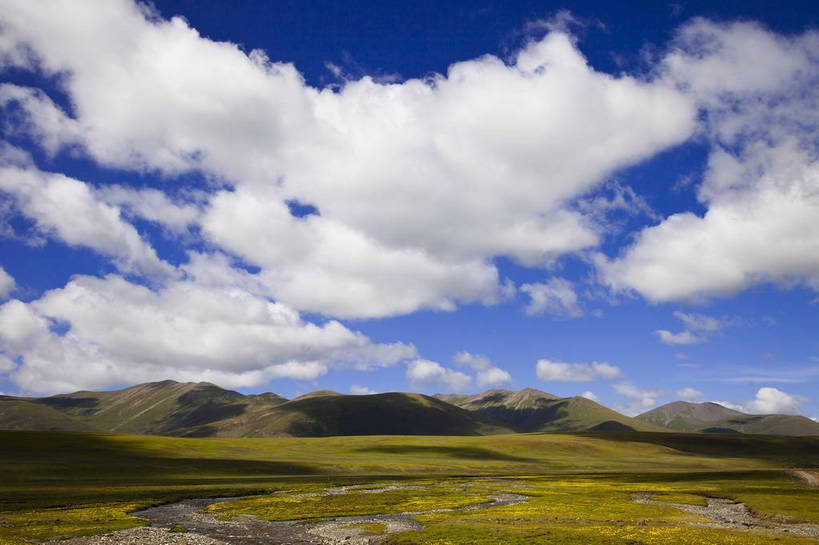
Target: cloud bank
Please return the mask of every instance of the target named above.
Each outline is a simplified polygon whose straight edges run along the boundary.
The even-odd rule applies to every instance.
[[[698,299],[730,294],[763,282],[819,287],[819,34],[782,37],[750,22],[720,24],[698,18],[684,25],[647,74],[606,74],[590,66],[565,28],[557,26],[504,59],[489,55],[454,63],[444,73],[389,83],[366,76],[324,88],[312,87],[292,64],[202,36],[182,18],[163,19],[148,6],[127,0],[77,2],[8,0],[0,17],[0,67],[27,71],[58,83],[53,97],[38,87],[0,83],[0,109],[6,138],[32,143],[51,159],[63,152],[101,166],[159,178],[160,187],[129,187],[116,181],[92,182],[54,172],[7,143],[0,150],[0,189],[4,219],[25,218],[25,227],[3,227],[31,244],[53,241],[91,251],[107,260],[116,274],[77,277],[29,302],[9,300],[0,309],[7,328],[0,333],[5,368],[20,387],[51,391],[134,382],[159,375],[241,386],[285,376],[309,380],[340,366],[368,367],[408,362],[406,378],[414,385],[467,389],[473,377],[423,358],[409,343],[376,344],[336,320],[399,316],[423,309],[450,311],[466,304],[492,305],[515,296],[515,283],[499,277],[496,259],[550,272],[551,277],[521,285],[529,315],[583,316],[580,284],[552,274],[560,256],[578,256],[594,269],[589,282],[656,302]],[[710,146],[707,168],[695,191],[705,213],[681,212],[658,218],[642,196],[612,180],[613,175],[696,136]],[[612,380],[621,374],[614,365],[538,361],[537,378],[564,381]],[[612,210],[636,210],[653,221],[610,256],[601,251],[603,240],[618,228],[606,219]],[[699,343],[723,325],[706,315],[678,313],[685,330],[655,332],[664,343]],[[511,384],[511,374],[476,357],[465,362],[480,387]],[[178,243],[186,262],[173,264],[156,239]],[[0,273],[0,297],[9,297],[14,283]],[[186,174],[202,177],[197,188],[185,186]],[[161,227],[161,235],[148,235],[143,223]],[[312,213],[293,214],[294,201]]]

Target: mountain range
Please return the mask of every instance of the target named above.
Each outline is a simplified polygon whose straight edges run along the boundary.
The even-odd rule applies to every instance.
[[[164,381],[141,384],[120,390],[96,392],[83,391],[40,398],[0,396],[0,429],[27,429],[107,432],[196,437],[256,437],[364,435],[481,435],[505,433],[609,431],[697,432],[796,435],[819,435],[819,424],[805,417],[786,415],[749,415],[712,403],[673,402],[631,418],[583,397],[562,398],[531,388],[513,391],[495,389],[474,395],[449,394],[430,396],[412,393],[390,393],[366,395],[345,395],[326,390],[314,392],[290,400],[272,393],[246,395],[207,383],[183,383]]]

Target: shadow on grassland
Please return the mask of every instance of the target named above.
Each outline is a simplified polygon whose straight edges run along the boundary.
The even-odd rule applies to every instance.
[[[718,458],[741,458],[762,460],[790,467],[819,467],[819,436],[783,436],[773,435],[682,433],[634,432],[615,432],[597,433],[583,432],[576,435],[618,442],[641,442],[668,447],[686,454],[708,456]]]
[[[507,461],[537,463],[543,462],[534,458],[521,457],[507,454],[483,448],[473,447],[459,447],[437,446],[413,445],[389,445],[387,446],[381,446],[367,447],[356,450],[359,452],[366,452],[397,455],[414,455],[443,456],[452,458]]]
[[[7,484],[15,482],[83,482],[90,481],[120,483],[164,482],[194,480],[320,474],[321,470],[308,464],[248,458],[245,450],[237,451],[228,446],[215,444],[193,450],[185,449],[182,440],[151,436],[128,436],[104,434],[43,431],[1,431],[0,436],[0,479]]]

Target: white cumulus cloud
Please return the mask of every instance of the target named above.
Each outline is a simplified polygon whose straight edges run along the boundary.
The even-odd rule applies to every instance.
[[[127,212],[157,222],[154,203],[173,212],[166,220],[180,230],[190,222],[200,225],[205,241],[257,267],[273,298],[294,308],[342,317],[373,317],[409,313],[421,308],[452,309],[459,303],[492,303],[511,294],[513,285],[500,284],[493,259],[505,255],[527,266],[542,266],[563,254],[597,246],[605,230],[594,211],[571,205],[603,184],[610,173],[643,160],[690,137],[696,125],[695,101],[668,78],[614,76],[593,70],[568,34],[557,28],[513,54],[508,62],[490,55],[455,63],[444,73],[403,81],[381,82],[367,76],[322,89],[307,85],[295,65],[271,60],[261,51],[244,52],[235,44],[208,40],[180,18],[166,20],[141,3],[101,0],[78,3],[11,0],[3,4],[1,58],[7,64],[56,76],[72,108],[70,115],[36,89],[6,87],[6,102],[17,104],[20,129],[52,153],[68,146],[105,166],[168,175],[201,172],[207,179],[224,181],[226,187],[202,203],[201,215],[185,206],[172,207],[156,193],[100,194]],[[291,217],[285,204],[291,199],[314,206],[319,213],[302,218]],[[570,316],[579,309],[565,297],[560,304]]]
[[[819,192],[819,115],[815,106],[819,96],[819,59],[815,56],[819,35],[814,30],[786,39],[751,23],[720,24],[698,19],[683,28],[665,62],[666,76],[695,97],[703,113],[703,129],[712,146],[704,179],[697,189],[697,197],[707,210],[704,215],[681,211],[640,232],[634,244],[613,261],[598,257],[598,265],[606,282],[616,290],[635,290],[652,301],[695,299],[732,294],[753,285],[768,282],[790,285],[802,283],[819,290]]]
[[[493,366],[490,359],[482,355],[477,355],[464,351],[460,351],[452,358],[456,365],[463,367],[469,367],[476,372],[475,380],[478,386],[483,387],[496,387],[511,384],[513,380],[509,372],[503,369]]]
[[[350,388],[350,393],[354,395],[370,395],[378,393],[368,387],[354,384]]]
[[[581,397],[583,397],[592,401],[600,403],[599,402],[599,398],[592,392],[587,390],[581,394]]]
[[[436,362],[423,359],[417,359],[412,361],[408,365],[406,375],[407,379],[413,388],[423,390],[431,388],[445,388],[449,391],[454,392],[458,392],[466,390],[471,384],[472,380],[470,376],[452,369],[445,368]]]
[[[725,325],[718,319],[704,314],[696,313],[686,313],[679,311],[674,311],[673,315],[681,320],[689,330],[711,332],[721,329]]]
[[[719,401],[715,402],[726,407],[745,413],[756,414],[801,414],[800,401],[807,400],[801,396],[790,394],[773,387],[762,387],[757,392],[753,400],[734,402]]]
[[[590,364],[586,363],[573,363],[557,362],[545,359],[539,359],[536,365],[536,374],[539,380],[546,382],[551,381],[584,382],[600,379],[607,380],[613,380],[621,376],[621,370],[617,367],[606,363],[594,362]]]
[[[612,385],[613,391],[630,399],[627,404],[618,404],[614,407],[621,412],[629,416],[634,416],[646,411],[654,407],[658,404],[659,397],[665,395],[665,391],[647,388],[641,388],[629,382],[623,382]]]
[[[0,354],[0,372],[7,372],[11,371],[16,368],[17,364],[8,357],[1,353]]]
[[[15,287],[16,283],[13,277],[2,267],[0,267],[0,299],[3,299],[9,296],[9,295]]]
[[[201,212],[198,206],[194,204],[174,202],[163,192],[156,189],[134,189],[117,185],[103,187],[96,192],[102,201],[114,206],[118,206],[129,214],[163,225],[173,232],[183,232],[191,225],[195,224]]]
[[[696,313],[686,313],[679,311],[674,311],[673,315],[682,321],[686,328],[677,334],[667,330],[656,330],[655,332],[663,343],[680,345],[701,343],[707,341],[709,334],[716,332],[730,325],[736,325],[737,319],[718,319],[704,314]]]
[[[417,355],[414,346],[397,343],[387,345],[372,343],[365,335],[350,330],[335,320],[320,325],[304,321],[295,310],[281,303],[275,303],[237,288],[206,287],[190,281],[176,281],[156,290],[131,283],[118,275],[101,278],[76,276],[63,288],[52,290],[28,304],[14,299],[0,306],[0,347],[6,354],[20,359],[21,363],[11,375],[15,383],[32,392],[50,393],[142,382],[162,377],[184,380],[207,380],[229,387],[254,386],[282,377],[311,380],[326,373],[333,366],[346,366],[365,369],[380,365],[392,365]]]
[[[680,399],[687,401],[693,401],[699,399],[703,397],[703,393],[693,388],[689,387],[685,387],[677,391],[676,394]]]
[[[487,369],[479,371],[476,376],[476,382],[479,387],[497,387],[511,384],[513,381],[509,372],[497,367],[491,367]]]
[[[477,371],[481,371],[489,369],[491,366],[491,360],[485,356],[472,354],[466,351],[460,351],[453,356],[453,361],[460,366],[467,366]]]
[[[41,234],[52,237],[72,246],[85,246],[110,257],[122,272],[161,275],[171,274],[171,267],[158,258],[153,248],[143,239],[135,228],[121,217],[119,208],[100,201],[89,186],[83,182],[60,174],[42,172],[32,167],[27,168],[0,163],[0,191],[12,195],[17,210],[34,221],[36,230]]]
[[[582,316],[583,313],[579,306],[577,296],[573,288],[572,282],[562,278],[551,278],[547,284],[539,283],[525,284],[520,286],[520,290],[530,296],[530,301],[524,311],[529,315],[536,315],[546,313],[563,316],[576,317]]]
[[[655,332],[663,343],[675,345],[684,345],[700,343],[704,342],[706,339],[696,335],[687,330],[677,333],[673,333],[667,330],[656,330]]]
[[[772,387],[763,387],[758,390],[755,399],[744,405],[748,412],[759,414],[770,414],[774,413],[795,414],[800,414],[800,410],[797,396],[792,395]]]

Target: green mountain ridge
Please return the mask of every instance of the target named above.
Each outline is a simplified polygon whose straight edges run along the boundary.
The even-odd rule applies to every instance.
[[[188,434],[191,429],[223,420],[241,414],[259,412],[283,403],[286,399],[271,393],[249,396],[208,383],[179,383],[174,380],[141,384],[119,390],[94,392],[83,391],[40,398],[0,397],[0,429],[42,429],[72,431],[97,431],[157,435],[179,436]],[[13,425],[14,422],[30,422],[26,425]],[[38,420],[37,415],[48,416]]]
[[[289,400],[275,394],[244,395],[209,383],[179,383],[174,380],[141,384],[120,390],[96,392],[83,391],[42,398],[31,398],[0,396],[0,429],[58,430],[63,431],[94,431],[173,436],[208,437],[259,437],[357,435],[482,435],[512,432],[508,428],[473,413],[428,396],[408,393],[396,393],[353,396],[325,390],[314,392]]]
[[[733,433],[801,436],[810,435],[819,435],[819,423],[803,416],[775,414],[760,415],[746,414],[712,402],[696,403],[677,401],[653,409],[635,417],[638,420],[680,432]]]
[[[438,398],[496,421],[518,432],[566,432],[589,431],[669,431],[663,427],[633,419],[586,398],[578,396],[566,398],[562,398],[534,389],[526,388],[518,391],[492,390],[474,395],[438,394]]]
[[[390,393],[366,395],[346,395],[326,390],[309,393],[290,400],[272,393],[246,395],[208,383],[180,383],[171,380],[141,384],[118,390],[96,392],[83,391],[40,398],[0,396],[0,429],[86,431],[172,436],[237,438],[248,437],[383,435],[485,435],[502,433],[553,432],[665,432],[669,431],[790,435],[819,435],[819,424],[807,418],[787,415],[748,415],[711,403],[673,402],[632,419],[582,396],[562,398],[531,388],[514,391],[496,389],[473,395],[445,394],[430,396],[412,393]]]

